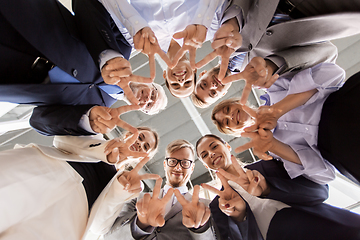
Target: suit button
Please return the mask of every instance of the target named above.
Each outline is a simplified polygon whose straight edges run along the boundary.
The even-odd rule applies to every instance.
[[[76,77],[78,73],[76,69],[73,69],[72,73],[73,77]]]
[[[94,84],[92,84],[90,85],[89,86],[90,89],[94,87]]]
[[[269,36],[270,36],[274,33],[273,32],[272,30],[268,30],[267,32],[266,30],[266,35]]]
[[[158,228],[155,230],[159,233],[162,231],[160,230],[162,229]]]
[[[248,47],[249,50],[252,50],[253,47],[251,43],[250,43]]]

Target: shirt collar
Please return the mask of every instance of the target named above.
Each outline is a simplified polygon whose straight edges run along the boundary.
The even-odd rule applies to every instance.
[[[188,192],[188,188],[186,186],[183,186],[179,187],[173,189],[178,189],[182,195],[183,194],[184,194]],[[163,189],[163,195],[165,195],[168,191],[171,187],[172,189],[172,187],[166,184]]]

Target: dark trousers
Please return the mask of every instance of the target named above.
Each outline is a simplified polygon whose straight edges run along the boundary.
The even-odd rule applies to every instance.
[[[341,89],[331,94],[324,103],[321,118],[319,125],[318,140],[318,147],[323,157],[331,163],[344,175],[356,183],[360,185],[360,157],[359,153],[360,147],[360,108],[359,104],[360,90],[360,71],[358,73],[349,78]]]

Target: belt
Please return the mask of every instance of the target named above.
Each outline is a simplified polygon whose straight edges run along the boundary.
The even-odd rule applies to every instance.
[[[292,19],[294,19],[303,18],[307,16],[304,14],[296,8],[296,6],[288,0],[280,0],[277,8],[281,13],[289,15]]]
[[[54,67],[55,67],[55,64],[48,60],[42,57],[37,57],[31,67],[31,74],[30,72],[31,78],[33,83],[43,83],[47,77],[48,76],[48,72]]]

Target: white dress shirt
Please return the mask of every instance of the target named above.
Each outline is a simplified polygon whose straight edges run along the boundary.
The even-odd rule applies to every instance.
[[[325,184],[331,181],[335,178],[335,169],[329,162],[322,157],[317,147],[318,125],[320,120],[322,108],[325,101],[330,94],[340,88],[344,84],[345,73],[343,69],[332,63],[321,63],[311,68],[304,70],[293,76],[289,75],[285,75],[279,78],[268,90],[268,94],[261,96],[261,98],[267,101],[264,105],[272,105],[280,101],[288,95],[304,92],[314,89],[319,90],[305,104],[290,111],[279,118],[277,125],[273,132],[273,136],[280,141],[290,146],[296,153],[299,157],[302,164],[298,164],[282,159],[278,156],[272,153],[270,154],[276,158],[282,160],[285,168],[292,179],[301,175],[319,184]]]
[[[99,0],[104,6],[110,14],[121,32],[130,44],[133,46],[133,42],[132,37],[140,30],[145,27],[150,27],[155,34],[163,51],[167,52],[169,46],[174,33],[184,30],[188,25],[195,24],[203,25],[208,28],[207,40],[211,39],[220,25],[221,21],[215,13],[219,13],[223,11],[223,6],[224,0],[181,0],[173,1],[154,0],[150,1],[142,0]],[[178,44],[182,45],[181,39]]]

